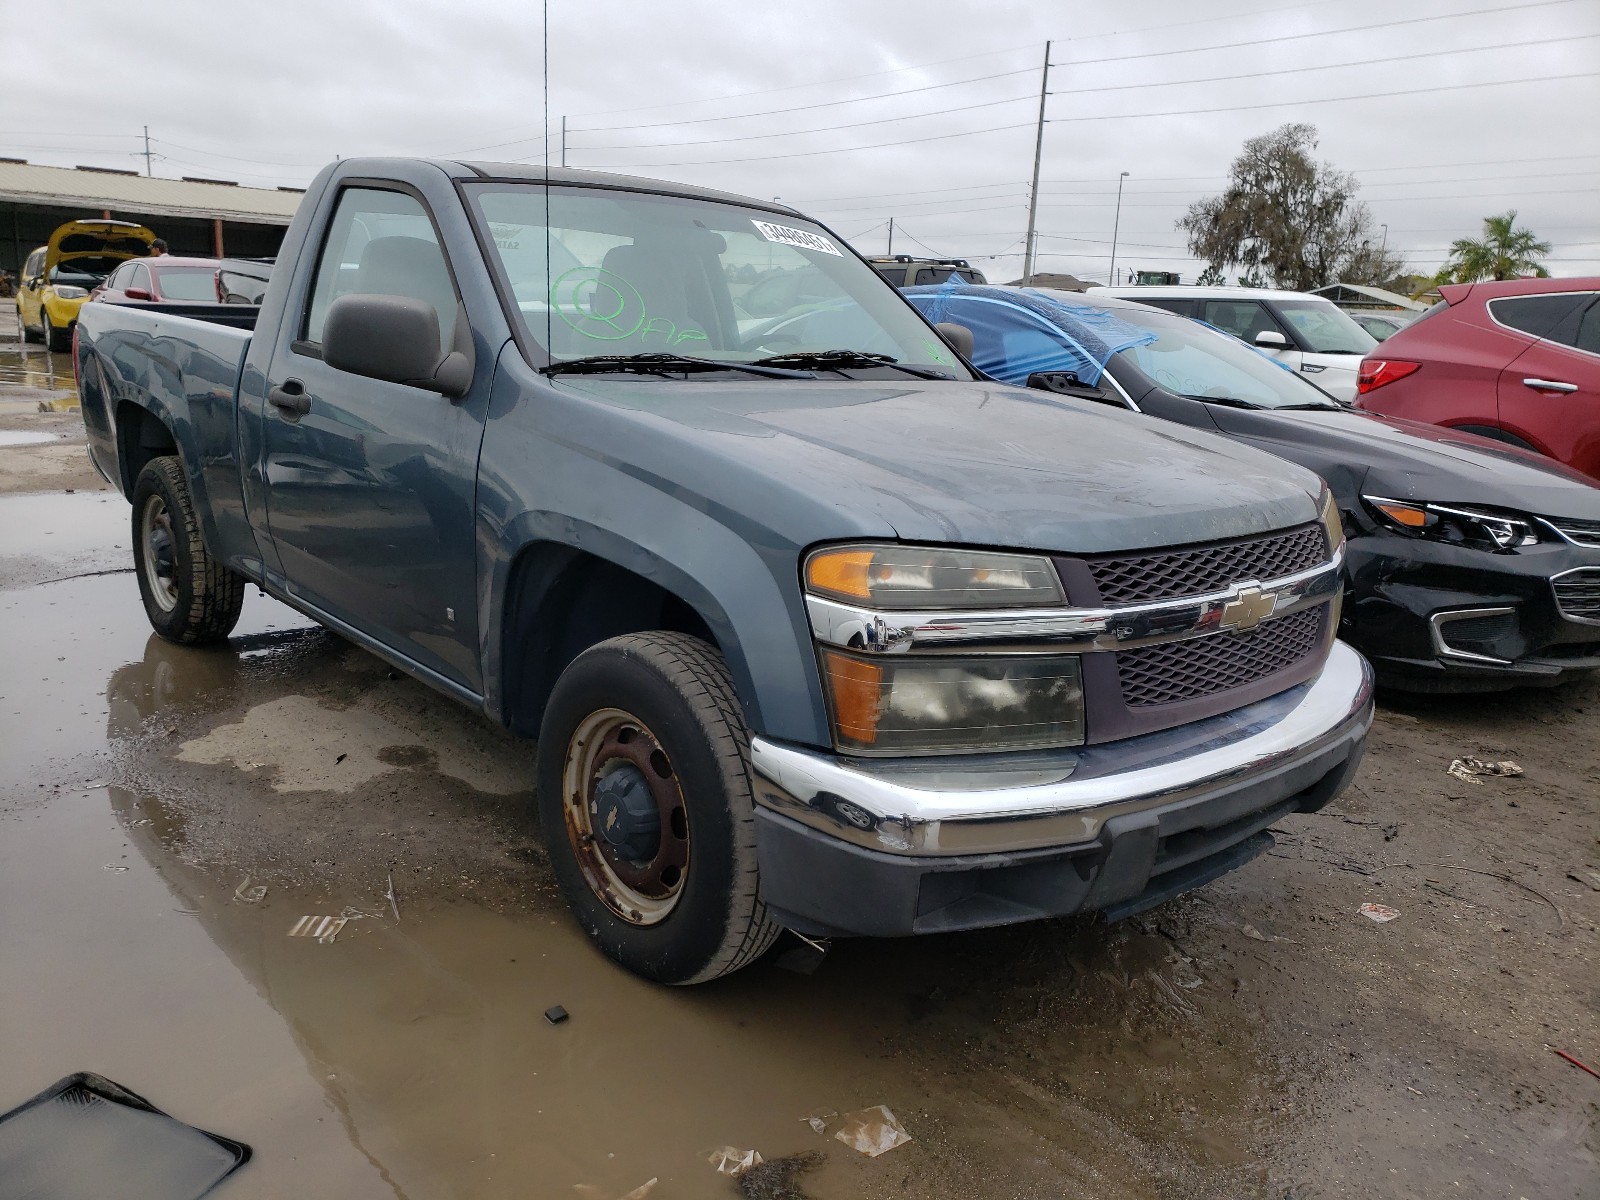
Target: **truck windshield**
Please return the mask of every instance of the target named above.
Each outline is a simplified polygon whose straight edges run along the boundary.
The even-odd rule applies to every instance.
[[[558,363],[607,355],[672,354],[733,363],[843,351],[877,356],[961,379],[972,378],[955,356],[898,294],[830,234],[800,218],[715,201],[586,187],[550,187],[515,185],[485,183],[468,189],[495,248],[496,265],[526,337]],[[849,370],[879,371],[875,365],[838,358]]]

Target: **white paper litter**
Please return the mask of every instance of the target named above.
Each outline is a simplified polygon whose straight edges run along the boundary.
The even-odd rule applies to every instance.
[[[1388,906],[1371,902],[1361,904],[1358,910],[1360,914],[1377,923],[1384,923],[1396,919],[1401,915],[1398,910]]]
[[[244,903],[257,903],[265,897],[268,890],[267,885],[257,885],[251,886],[251,877],[247,876],[234,891],[234,898]]]
[[[332,944],[351,918],[343,916],[307,915],[301,917],[289,931],[288,937],[310,937],[322,944]]]
[[[1447,770],[1448,774],[1463,781],[1477,785],[1483,784],[1481,776],[1512,777],[1522,776],[1524,772],[1520,765],[1510,760],[1494,762],[1468,757],[1461,757],[1453,760]]]
[[[707,1159],[717,1172],[735,1177],[740,1176],[765,1161],[757,1150],[741,1150],[731,1146],[723,1146],[707,1152]]]
[[[912,1140],[887,1106],[879,1105],[843,1115],[844,1125],[834,1135],[836,1139],[865,1155],[875,1157]]]

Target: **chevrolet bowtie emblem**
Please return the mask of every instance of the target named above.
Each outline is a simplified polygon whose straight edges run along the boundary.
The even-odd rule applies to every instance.
[[[1239,589],[1236,597],[1228,601],[1223,607],[1219,623],[1222,629],[1246,632],[1254,629],[1275,612],[1277,595],[1250,584]]]

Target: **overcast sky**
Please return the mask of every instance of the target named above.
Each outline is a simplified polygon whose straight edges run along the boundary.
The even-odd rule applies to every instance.
[[[1045,40],[1053,40],[1039,214],[1041,268],[1106,278],[1119,173],[1125,171],[1117,263],[1197,274],[1173,222],[1193,199],[1218,191],[1243,139],[1295,120],[1318,126],[1321,157],[1357,174],[1375,222],[1419,273],[1437,269],[1452,238],[1479,234],[1483,216],[1509,209],[1554,247],[1548,266],[1557,275],[1600,273],[1600,0],[1346,0],[1340,4],[1247,0],[1083,0],[1070,6],[1048,0],[793,0],[782,6],[703,0],[550,0],[551,158],[567,115],[567,163],[698,183],[785,201],[819,218],[867,254],[885,250],[888,218],[896,218],[895,250],[974,258],[996,279],[1019,273]],[[7,5],[13,55],[0,131],[0,154],[60,165],[140,166],[141,126],[149,125],[157,174],[207,176],[257,185],[302,184],[333,155],[414,154],[528,160],[542,157],[543,55],[539,4],[421,0],[280,0],[243,6],[205,0]]]

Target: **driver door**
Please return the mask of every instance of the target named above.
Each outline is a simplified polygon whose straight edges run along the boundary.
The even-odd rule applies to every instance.
[[[269,369],[269,400],[263,415],[268,523],[290,593],[474,693],[482,690],[476,614],[475,480],[488,390],[488,356],[481,356],[473,388],[457,402],[428,390],[346,373],[323,362],[320,343],[329,305],[342,294],[400,295],[426,301],[437,312],[445,347],[464,314],[441,238],[419,195],[407,188],[360,185],[342,190],[322,241],[315,275],[300,302],[294,336],[281,336]]]

